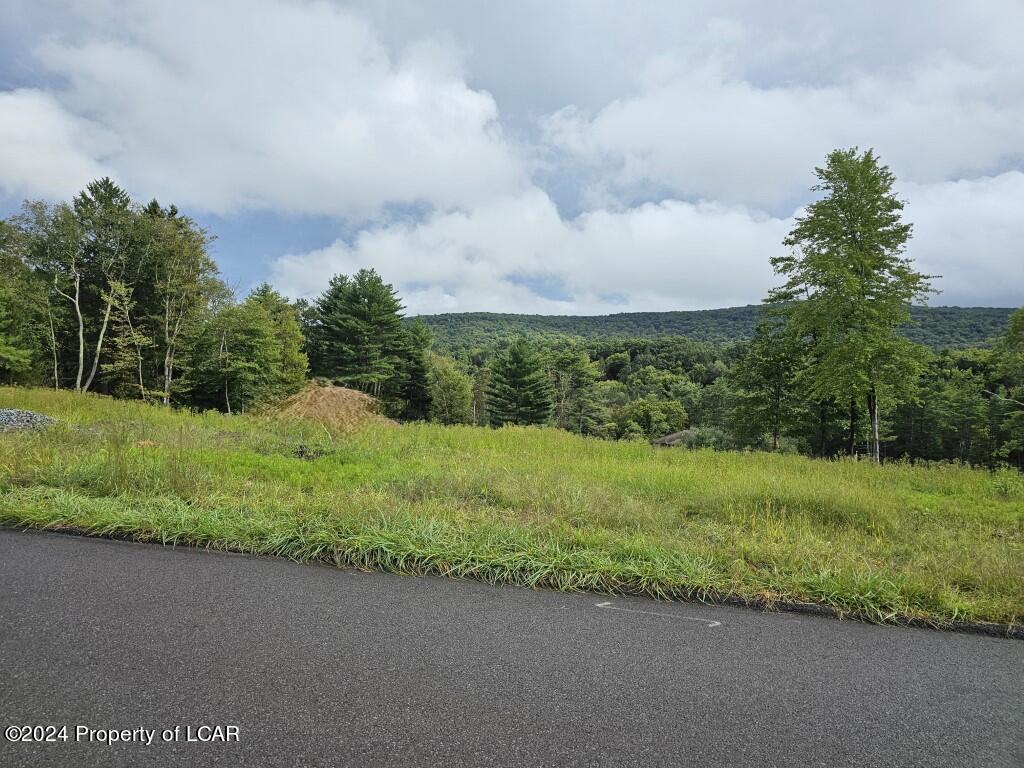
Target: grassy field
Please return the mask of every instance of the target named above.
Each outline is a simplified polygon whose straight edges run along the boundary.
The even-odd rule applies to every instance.
[[[967,621],[1020,624],[1024,613],[1024,478],[1010,470],[993,473],[960,467],[816,461],[796,456],[654,449],[645,444],[600,442],[546,429],[489,429],[427,425],[373,425],[359,432],[330,434],[322,427],[250,417],[190,414],[94,396],[0,388],[0,406],[31,409],[55,416],[62,423],[40,433],[0,433],[0,524],[88,532],[409,573],[434,573],[535,586],[683,598],[810,602],[831,606],[842,614],[876,622],[919,621],[939,625]]]

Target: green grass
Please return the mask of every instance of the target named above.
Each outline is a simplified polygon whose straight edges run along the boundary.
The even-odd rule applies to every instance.
[[[601,442],[546,429],[486,429],[418,424],[372,427],[354,434],[331,436],[321,427],[218,414],[193,415],[141,404],[39,390],[0,388],[0,407],[26,408],[56,416],[62,423],[43,432],[0,434],[0,524],[177,543],[414,574],[433,573],[541,587],[680,598],[810,602],[830,606],[841,614],[877,622],[922,622],[940,626],[962,621],[1020,624],[1024,605],[1024,478],[1009,470],[993,473],[961,467],[816,461],[796,456],[654,449],[644,444]]]

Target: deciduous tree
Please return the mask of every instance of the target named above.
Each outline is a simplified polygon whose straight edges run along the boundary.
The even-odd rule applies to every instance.
[[[864,401],[869,418],[874,460],[880,461],[880,390],[898,391],[914,382],[927,357],[922,350],[897,333],[898,327],[910,321],[910,304],[924,300],[931,291],[929,277],[917,272],[903,251],[911,233],[911,225],[902,221],[903,203],[892,190],[896,178],[871,150],[861,153],[852,149],[831,152],[824,167],[814,169],[819,180],[812,190],[824,193],[822,198],[810,204],[784,242],[792,251],[770,260],[777,273],[787,278],[786,283],[770,293],[769,301],[782,306],[793,334],[811,343],[810,366],[802,375],[810,396],[821,401]]]

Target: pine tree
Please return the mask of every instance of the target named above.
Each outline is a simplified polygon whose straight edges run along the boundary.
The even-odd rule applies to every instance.
[[[405,328],[405,341],[400,369],[402,380],[400,392],[402,403],[401,418],[408,420],[427,420],[431,412],[431,399],[432,395],[429,383],[429,371],[427,357],[432,341],[432,334],[425,324],[417,318],[409,327]]]
[[[387,401],[399,398],[403,378],[401,367],[404,355],[408,350],[406,332],[402,325],[402,306],[393,287],[384,283],[375,270],[363,269],[353,277],[337,275],[331,279],[328,289],[318,298],[315,305],[316,316],[311,342],[317,367],[313,372]]]
[[[506,424],[525,425],[545,423],[551,414],[552,406],[551,384],[542,360],[536,351],[525,339],[519,338],[511,344],[505,354],[494,360],[488,393],[489,422],[495,427]]]

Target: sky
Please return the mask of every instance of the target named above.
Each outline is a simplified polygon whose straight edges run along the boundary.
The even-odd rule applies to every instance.
[[[574,314],[700,309],[756,303],[779,281],[768,263],[813,193],[814,170],[833,148],[873,148],[894,173],[914,234],[906,252],[941,292],[932,305],[1018,306],[1024,303],[1024,3],[1019,0],[963,3],[903,2],[611,2],[592,0],[306,2],[301,0],[140,1],[130,0],[0,0],[0,215],[14,213],[23,199],[67,200],[94,178],[109,175],[138,200],[173,203],[216,235],[213,252],[228,282],[242,295],[264,279],[291,297],[316,297],[332,274],[373,267],[399,289],[409,314],[468,311]]]

